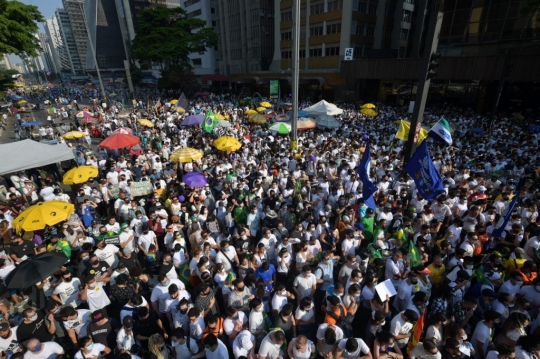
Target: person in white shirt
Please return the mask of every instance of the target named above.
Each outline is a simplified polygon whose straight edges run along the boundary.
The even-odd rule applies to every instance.
[[[54,358],[58,355],[65,353],[62,347],[58,344],[52,341],[42,342],[39,340],[34,338],[29,340],[24,344],[28,351],[24,355],[24,359],[33,359],[31,358],[40,359],[47,359]]]
[[[399,348],[402,349],[408,344],[411,333],[415,323],[418,319],[418,314],[414,311],[410,309],[406,309],[406,310],[399,313],[392,319],[390,328],[390,332],[394,337],[397,343]]]
[[[122,322],[123,326],[117,333],[116,341],[117,345],[116,350],[121,354],[127,352],[129,352],[133,345],[137,344],[137,342],[133,330],[134,325],[134,321],[132,316],[125,316]]]
[[[95,275],[91,273],[86,276],[86,284],[84,288],[80,291],[80,296],[81,300],[88,302],[89,308],[92,312],[100,309],[104,308],[111,303],[111,302],[104,290],[103,287],[105,283],[100,281],[96,281]]]
[[[7,322],[0,322],[0,351],[1,351],[8,355],[12,355],[14,353],[18,352],[21,347],[21,342],[20,344],[17,338],[17,332],[18,326],[10,327],[10,324]]]
[[[327,354],[332,354],[336,344],[343,339],[344,335],[343,330],[339,327],[328,323],[324,323],[319,325],[316,335],[317,341],[317,351],[323,358],[327,358]],[[327,342],[327,338],[336,339],[332,342]]]
[[[233,342],[233,353],[236,359],[242,356],[246,357],[255,358],[255,352],[254,354],[255,344],[255,336],[248,330],[242,330],[236,337]]]
[[[501,319],[501,314],[495,311],[491,310],[485,310],[484,313],[484,320],[478,323],[471,338],[470,342],[475,350],[472,357],[477,359],[484,358],[487,353],[487,350],[490,342],[493,340],[492,335],[492,331],[494,327],[500,323]]]
[[[258,353],[258,359],[277,359],[283,357],[284,353],[281,347],[286,340],[285,334],[282,330],[278,329],[272,331],[268,333],[262,341]]]
[[[300,302],[300,300],[305,297],[309,297],[313,298],[316,290],[316,283],[317,281],[315,275],[311,271],[311,267],[308,265],[304,265],[302,268],[302,273],[298,275],[295,279],[293,283],[293,288],[297,294],[297,298]]]
[[[193,307],[189,309],[187,314],[189,321],[189,326],[190,336],[196,340],[200,341],[205,328],[205,322],[200,310],[197,308]]]
[[[338,344],[335,354],[336,358],[350,359],[354,359],[362,357],[367,358],[371,357],[370,349],[362,339],[358,338],[343,338]]]
[[[239,311],[232,306],[228,306],[226,309],[227,316],[224,321],[223,325],[223,329],[225,333],[228,337],[230,341],[233,341],[236,337],[242,330],[247,328],[248,319],[246,315],[245,315],[243,311]]]
[[[92,319],[90,310],[82,309],[77,310],[70,306],[66,306],[60,311],[59,315],[62,319],[64,327],[67,331],[67,335],[74,345],[77,345],[78,339],[87,336],[87,330],[88,326],[92,321]]]
[[[75,354],[74,359],[84,359],[97,358],[108,355],[111,351],[111,349],[99,343],[94,343],[91,337],[87,336],[80,339],[79,344],[80,350]]]
[[[134,251],[135,246],[134,235],[133,230],[130,229],[128,224],[124,222],[121,226],[121,232],[119,237],[120,245],[121,248],[123,253],[130,253]]]
[[[116,246],[112,244],[106,244],[104,240],[99,240],[98,238],[97,244],[97,248],[94,252],[100,260],[105,262],[112,268],[116,268],[118,264],[118,255],[121,255],[120,249]]]
[[[73,277],[70,272],[67,271],[62,273],[62,281],[56,287],[50,297],[55,300],[57,303],[61,303],[63,306],[68,305],[74,307],[74,308],[80,305],[82,302],[79,295],[79,288],[81,284],[79,278]]]
[[[438,349],[435,343],[430,340],[426,339],[422,342],[418,343],[418,345],[411,351],[410,356],[411,359],[441,359],[441,354]]]
[[[166,313],[165,300],[169,295],[168,287],[172,284],[176,284],[178,289],[185,289],[185,285],[180,280],[176,279],[169,279],[165,274],[160,274],[157,279],[159,284],[156,285],[152,291],[150,300],[151,300],[152,307],[156,313]]]

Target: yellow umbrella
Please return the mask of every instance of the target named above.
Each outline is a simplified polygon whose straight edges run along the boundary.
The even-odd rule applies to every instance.
[[[235,151],[241,148],[241,144],[236,138],[229,136],[222,136],[214,141],[214,144],[213,142],[214,147],[221,151]]]
[[[175,107],[174,110],[175,112],[180,113],[184,113],[187,111],[184,108],[180,107]]]
[[[27,103],[27,101],[25,100],[20,100],[16,103],[20,105],[21,104]]]
[[[363,105],[362,104],[361,109],[373,109],[377,107],[375,105],[371,103],[368,103]]]
[[[245,114],[248,115],[253,115],[257,114],[257,111],[256,111],[252,109],[247,109],[249,110],[245,111]]]
[[[72,131],[64,134],[63,137],[67,139],[72,139],[81,138],[86,136],[86,134],[85,132],[77,131]]]
[[[259,105],[263,107],[269,108],[272,107],[272,104],[266,101],[264,101],[259,104]]]
[[[249,122],[261,124],[263,124],[267,122],[267,118],[264,115],[258,114],[250,116],[249,117]]]
[[[214,117],[215,119],[220,120],[225,120],[226,117],[220,114],[215,114]]]
[[[63,179],[63,183],[68,185],[84,183],[91,178],[98,176],[99,172],[98,168],[94,166],[80,166],[72,169],[65,173]]]
[[[204,154],[203,153],[203,152],[196,149],[187,147],[188,148],[183,148],[174,152],[170,155],[170,160],[174,161],[175,162],[191,162],[202,158]]]
[[[146,119],[139,119],[138,121],[142,126],[152,128],[154,127],[154,124],[150,121]]]
[[[377,112],[372,109],[361,109],[360,112],[368,116],[374,117],[377,116]]]
[[[266,110],[266,108],[264,107],[259,107],[256,109],[258,112],[262,112]]]
[[[74,210],[74,205],[66,202],[52,200],[54,201],[41,202],[28,208],[18,215],[11,225],[19,232],[22,230],[29,231],[34,231],[44,229],[47,225],[52,226],[68,219],[71,214]]]
[[[171,100],[170,103],[172,105],[176,104],[178,101],[177,99],[173,99],[175,100]]]

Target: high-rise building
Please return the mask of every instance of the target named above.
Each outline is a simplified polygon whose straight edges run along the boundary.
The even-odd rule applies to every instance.
[[[79,49],[73,32],[69,14],[65,9],[56,9],[55,16],[59,25],[62,41],[65,47],[65,52],[67,55],[71,70],[73,74],[80,75],[85,75],[85,66],[84,68],[79,53]]]
[[[67,71],[72,72],[71,68],[71,64],[69,59],[69,55],[65,44],[62,37],[62,32],[59,21],[58,17],[56,15],[46,20],[45,25],[45,30],[48,38],[49,46],[51,50],[53,59],[57,70],[57,72]]]
[[[215,0],[188,0],[186,1],[182,1],[181,7],[186,10],[188,18],[197,18],[206,22],[205,27],[211,27],[215,30],[217,24],[215,10]],[[207,51],[203,53],[194,53],[189,56],[194,69],[193,71],[195,75],[201,75],[216,74],[219,70],[217,62],[218,51],[217,48],[208,48]]]
[[[0,58],[0,67],[7,69],[11,69],[12,67],[9,59],[7,55],[5,54],[3,54]]]
[[[274,14],[280,3],[273,0],[262,0],[258,1],[244,0],[214,0],[216,16],[216,29],[219,39],[219,69],[221,74],[247,74],[258,71],[268,71],[274,52],[274,28],[280,24],[275,18]],[[274,3],[279,4],[274,7]]]
[[[90,32],[89,34],[98,64],[99,69],[103,71],[109,71],[124,70],[124,65],[123,61],[127,59],[128,53],[126,49],[116,5],[114,1],[100,0],[86,0],[83,8],[86,24]],[[94,54],[89,46],[86,53],[86,65],[88,70],[96,70],[96,65],[94,59]]]
[[[85,0],[62,0],[65,11],[68,13],[69,19],[71,26],[71,33],[77,49],[78,56],[83,72],[87,69],[86,59],[87,61],[88,37],[83,10]]]
[[[48,36],[44,33],[40,33],[38,34],[42,51],[40,55],[42,59],[45,69],[46,73],[58,73],[61,71],[57,68],[56,63],[53,56],[54,49],[50,48],[50,42]]]

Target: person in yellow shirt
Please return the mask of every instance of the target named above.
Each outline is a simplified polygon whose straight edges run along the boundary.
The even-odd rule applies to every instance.
[[[523,248],[518,247],[514,249],[515,258],[510,258],[505,261],[503,265],[504,269],[505,267],[506,274],[505,278],[510,278],[511,273],[521,268],[526,260],[524,257],[525,256],[525,252]]]
[[[434,286],[438,286],[442,284],[444,280],[445,276],[445,271],[446,269],[442,259],[440,255],[437,255],[433,257],[433,262],[427,267],[431,272],[429,275],[431,281],[433,285]]]

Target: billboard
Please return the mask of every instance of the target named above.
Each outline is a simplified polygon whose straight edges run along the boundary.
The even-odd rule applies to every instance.
[[[278,100],[279,98],[279,80],[270,80],[270,96],[269,96],[271,100]]]

